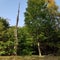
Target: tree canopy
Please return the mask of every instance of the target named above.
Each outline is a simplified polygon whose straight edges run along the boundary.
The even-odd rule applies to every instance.
[[[6,56],[10,55],[8,56],[14,55],[14,53],[15,51],[17,55],[23,55],[21,56],[26,55],[41,55],[39,56],[44,55],[51,55],[49,54],[56,55],[60,55],[60,12],[58,11],[58,7],[55,2],[54,0],[37,0],[39,1],[35,0],[28,0],[27,5],[28,3],[27,9],[26,7],[25,17],[25,21],[24,19],[25,23],[25,26],[21,27],[18,26],[17,29],[18,30],[17,33],[18,42],[17,43],[19,45],[16,45],[17,49],[17,52],[14,48],[15,45],[17,40],[15,40],[15,36],[14,31],[16,27],[17,26],[10,26],[8,20],[1,17],[0,18],[0,55]]]

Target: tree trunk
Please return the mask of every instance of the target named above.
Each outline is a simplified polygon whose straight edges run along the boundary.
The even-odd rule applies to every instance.
[[[15,39],[14,48],[15,52],[14,50],[14,55],[17,56],[17,52],[18,42],[18,26],[19,18],[19,14],[20,10],[19,12],[20,8],[20,4],[19,4],[17,17],[16,22],[16,24],[14,34],[15,32],[14,36],[15,34]]]
[[[18,41],[17,33],[17,29],[16,27],[14,33],[15,31],[15,36],[14,47],[14,51],[15,49],[14,53],[15,57],[17,55],[17,51]]]
[[[38,48],[39,56],[41,56],[40,44],[38,41]]]

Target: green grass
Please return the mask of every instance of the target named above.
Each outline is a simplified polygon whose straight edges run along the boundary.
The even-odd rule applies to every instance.
[[[43,57],[35,56],[0,56],[0,60],[60,60],[60,56],[41,56]]]

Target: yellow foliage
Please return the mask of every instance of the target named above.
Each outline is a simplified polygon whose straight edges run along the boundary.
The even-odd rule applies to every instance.
[[[46,7],[50,8],[53,7],[55,3],[54,0],[46,0],[44,1],[48,3],[48,6]]]

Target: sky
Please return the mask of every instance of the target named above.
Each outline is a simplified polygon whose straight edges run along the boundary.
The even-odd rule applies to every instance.
[[[18,8],[19,1],[20,3],[20,11],[19,22],[19,26],[24,26],[24,13],[26,10],[27,4],[27,0],[0,0],[0,17],[6,18],[8,21],[10,25],[10,26],[14,26],[16,24],[16,20]],[[60,0],[55,0],[56,3],[59,7],[60,5]]]

